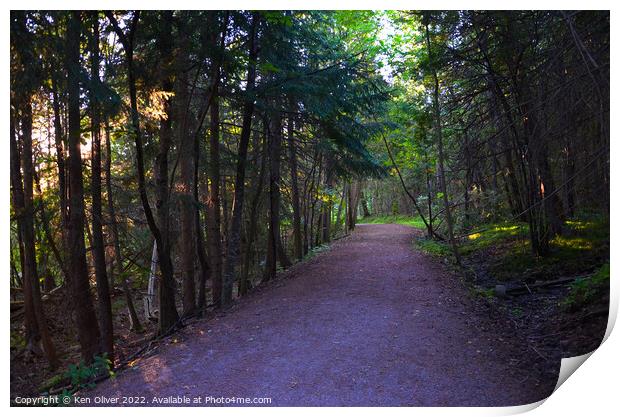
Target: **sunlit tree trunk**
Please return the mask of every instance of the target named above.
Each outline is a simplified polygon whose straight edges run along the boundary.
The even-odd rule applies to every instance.
[[[91,139],[91,184],[92,212],[92,224],[93,246],[92,251],[95,270],[100,327],[102,343],[102,351],[107,352],[109,360],[114,361],[113,324],[110,294],[110,287],[113,283],[108,282],[106,267],[105,246],[103,232],[102,217],[101,182],[101,147],[100,108],[96,90],[99,80],[99,67],[100,63],[99,48],[99,25],[98,12],[91,12],[90,16],[92,23],[92,32],[90,38],[91,70],[90,76],[92,85],[90,93]]]

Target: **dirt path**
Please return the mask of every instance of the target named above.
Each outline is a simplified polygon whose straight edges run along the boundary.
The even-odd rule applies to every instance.
[[[487,318],[470,298],[462,284],[436,261],[411,249],[414,229],[398,225],[360,225],[352,236],[335,243],[332,249],[288,271],[283,279],[247,297],[221,316],[192,325],[161,347],[156,355],[142,359],[130,369],[90,391],[89,396],[144,396],[146,404],[152,404],[152,398],[182,395],[192,397],[270,397],[272,406],[467,406],[514,405],[536,401],[547,395],[549,391],[530,382],[528,359],[516,358],[520,350],[517,339],[509,340],[494,331],[494,322]]]

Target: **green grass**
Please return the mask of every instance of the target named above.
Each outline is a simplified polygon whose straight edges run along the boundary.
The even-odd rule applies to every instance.
[[[489,272],[500,281],[530,277],[543,280],[565,275],[566,276],[579,274],[597,268],[609,258],[609,222],[602,217],[590,217],[580,219],[570,219],[565,222],[563,234],[554,238],[550,242],[551,253],[546,257],[537,257],[532,254],[529,237],[529,228],[526,223],[514,222],[502,222],[478,226],[476,233],[462,237],[459,243],[459,253],[466,258],[481,252],[488,257]],[[415,246],[425,252],[442,257],[451,257],[451,250],[448,242],[421,238],[416,240]]]
[[[479,232],[470,234],[464,237],[459,247],[462,255],[467,255],[499,243],[511,240],[526,239],[529,229],[527,224],[515,222],[503,222],[485,225],[479,228]]]
[[[420,249],[424,252],[437,256],[444,257],[450,256],[452,253],[451,249],[447,243],[438,241],[432,239],[424,238],[419,238],[414,242],[414,246]]]
[[[481,250],[503,242],[519,239],[525,239],[528,232],[528,227],[526,223],[508,222],[503,222],[484,225],[478,228],[480,231],[463,237],[459,243],[459,253],[463,256],[467,256]],[[447,241],[438,241],[426,238],[419,238],[415,243],[416,247],[430,254],[444,257],[452,254],[450,246]]]
[[[418,216],[413,217],[404,215],[390,215],[388,216],[375,216],[365,217],[359,221],[359,223],[378,224],[400,224],[410,226],[418,229],[425,230],[426,228],[422,219]]]
[[[586,220],[573,219],[565,221],[563,234],[554,238],[549,242],[551,253],[546,257],[536,257],[532,253],[528,236],[528,227],[524,224],[523,233],[512,241],[508,239],[503,241],[509,250],[504,251],[492,264],[490,270],[498,279],[503,280],[517,278],[521,275],[529,275],[542,280],[563,276],[576,275],[596,268],[609,259],[609,222],[599,217]]]
[[[576,309],[595,300],[599,300],[604,299],[609,290],[610,268],[610,264],[607,262],[600,267],[595,273],[590,276],[578,279],[571,285],[570,293],[563,302],[564,307],[570,309]]]

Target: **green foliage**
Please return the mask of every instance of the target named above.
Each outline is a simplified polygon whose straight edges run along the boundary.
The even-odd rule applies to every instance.
[[[464,257],[487,251],[490,259],[489,271],[497,280],[504,281],[515,279],[521,279],[526,276],[544,280],[564,275],[577,274],[597,267],[608,258],[609,243],[609,234],[608,221],[601,217],[589,217],[585,219],[573,219],[565,221],[565,233],[550,240],[551,252],[548,257],[538,257],[533,254],[530,247],[528,225],[521,222],[500,222],[480,226],[480,231],[463,237],[459,243],[459,251]],[[447,257],[451,255],[450,247],[447,242],[427,239],[418,239],[415,244],[417,248],[436,256]]]
[[[492,265],[491,272],[499,279],[506,280],[516,278],[525,274],[544,280],[560,276],[579,274],[598,267],[609,258],[609,222],[602,217],[589,217],[587,218],[567,220],[564,225],[565,229],[561,236],[557,236],[550,241],[551,253],[546,257],[537,257],[532,254],[526,232],[527,228],[519,235],[505,241],[508,246],[509,250],[503,252]]]
[[[400,224],[410,226],[421,230],[426,229],[422,220],[419,216],[414,217],[403,215],[391,215],[389,216],[376,216],[366,217],[361,220],[362,223],[375,224]]]
[[[304,259],[305,260],[311,259],[321,253],[325,252],[329,250],[330,246],[329,244],[321,244],[321,245],[313,247],[313,248],[309,250]]]
[[[447,257],[451,256],[452,252],[448,244],[436,240],[425,238],[421,238],[414,241],[414,246],[420,249],[424,252],[437,256],[443,257]]]
[[[71,380],[72,392],[86,388],[91,388],[95,386],[95,380],[100,377],[105,376],[114,377],[115,375],[111,369],[112,363],[108,358],[106,353],[95,356],[92,364],[86,365],[82,360],[78,365],[73,364],[69,365],[68,370],[63,375]]]
[[[41,384],[39,388],[39,392],[45,392],[63,383],[67,378],[66,372],[62,372],[62,373],[57,374],[46,380]]]
[[[526,223],[512,222],[501,222],[480,226],[480,232],[467,235],[459,246],[460,252],[464,255],[470,254],[479,250],[510,240],[522,239],[526,238],[528,231],[528,227]]]
[[[571,286],[569,294],[563,302],[563,306],[568,309],[575,309],[590,303],[595,300],[604,300],[609,295],[610,264],[605,262],[595,273],[590,276],[577,279]]]

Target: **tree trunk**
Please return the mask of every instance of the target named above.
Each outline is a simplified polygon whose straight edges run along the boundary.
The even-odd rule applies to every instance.
[[[133,41],[140,13],[136,10],[129,25],[129,33],[127,34],[121,29],[112,12],[106,11],[106,15],[110,21],[125,50],[128,75],[132,127],[135,140],[138,187],[141,200],[148,226],[156,241],[159,255],[162,278],[159,295],[160,300],[159,329],[159,334],[165,334],[178,322],[178,314],[174,300],[174,280],[172,263],[170,257],[168,237],[168,155],[171,137],[169,118],[160,122],[160,144],[156,162],[155,175],[156,179],[158,219],[160,224],[158,227],[147,196],[144,162],[144,154],[137,102],[137,95],[133,57]],[[165,113],[170,114],[170,105],[169,100],[165,100]],[[164,23],[169,23],[171,15],[169,11]],[[163,43],[161,50],[165,49],[165,39],[160,39]],[[161,54],[169,59],[171,54]],[[171,82],[165,78],[165,83]]]
[[[174,270],[171,255],[171,246],[169,228],[170,195],[169,191],[168,158],[173,137],[172,132],[172,121],[173,115],[171,98],[166,96],[163,100],[163,110],[166,115],[160,119],[159,137],[160,141],[158,153],[156,157],[155,177],[156,183],[156,204],[160,235],[160,240],[156,239],[158,252],[159,266],[161,274],[160,284],[158,288],[159,300],[159,334],[165,334],[175,326],[179,319],[175,301],[175,286]],[[172,70],[172,47],[170,35],[172,28],[172,11],[166,11],[161,22],[163,26],[160,36],[157,40],[162,61],[163,72],[161,82],[162,91],[169,92],[173,91]]]
[[[235,278],[235,270],[239,258],[241,223],[244,203],[245,171],[247,160],[247,152],[251,131],[254,108],[254,99],[253,94],[256,75],[257,44],[256,37],[256,31],[259,14],[255,11],[252,15],[252,21],[249,36],[249,55],[246,90],[247,97],[244,105],[242,127],[238,148],[232,219],[227,241],[227,247],[223,274],[222,305],[226,307],[232,300],[232,289]]]
[[[293,249],[294,257],[298,260],[302,260],[303,256],[303,252],[301,228],[300,205],[298,178],[297,155],[294,134],[294,117],[291,115],[288,120],[287,130],[287,134],[289,153],[289,160],[291,176],[291,194],[293,214]]]
[[[255,189],[255,193],[251,201],[249,217],[248,238],[244,258],[244,264],[239,285],[239,291],[240,295],[245,295],[250,287],[248,279],[249,279],[249,268],[253,244],[255,238],[258,220],[258,212],[264,185],[264,182],[266,170],[266,163],[268,156],[268,140],[266,135],[264,134],[262,151],[258,153],[261,155],[261,161],[259,170],[258,179]]]
[[[187,30],[184,23],[184,16],[177,19],[179,35],[179,46],[176,65],[178,77],[176,100],[177,104],[176,121],[178,140],[180,147],[180,182],[179,191],[180,233],[179,240],[181,263],[183,312],[184,317],[193,315],[196,308],[196,297],[194,273],[195,267],[195,229],[196,223],[195,214],[197,201],[194,201],[193,194],[194,188],[192,182],[194,174],[194,143],[189,127],[191,117],[188,99],[188,73],[189,69],[188,60],[189,46]]]
[[[143,331],[141,323],[137,314],[126,275],[123,270],[123,261],[119,237],[118,227],[113,199],[111,171],[111,165],[112,157],[109,128],[106,122],[105,135],[106,157],[105,171],[106,173],[106,185],[107,201],[109,220],[109,225],[114,247],[114,264],[116,268],[118,279],[120,279],[125,297],[130,319],[130,330],[139,333]]]
[[[91,187],[92,209],[92,224],[93,246],[92,250],[95,272],[102,347],[102,352],[107,352],[109,361],[114,362],[113,326],[111,302],[109,287],[114,285],[108,282],[102,221],[101,178],[101,152],[100,119],[100,108],[94,88],[90,93],[91,139]],[[92,32],[90,42],[91,64],[91,84],[96,85],[99,80],[99,27],[98,12],[91,12],[92,24]]]
[[[34,210],[33,203],[33,175],[34,171],[32,156],[32,108],[28,97],[27,102],[23,105],[21,129],[22,133],[22,142],[21,165],[19,149],[17,143],[15,127],[11,116],[10,146],[11,156],[11,181],[14,210],[18,221],[20,244],[20,256],[22,260],[22,276],[25,318],[25,333],[27,350],[38,354],[40,341],[41,342],[50,367],[55,368],[58,364],[55,349],[47,325],[41,299],[39,281],[37,273],[35,237],[33,223]],[[23,171],[23,179],[20,170],[20,164]]]
[[[435,134],[437,143],[438,153],[439,180],[443,198],[449,240],[455,257],[456,263],[460,265],[460,256],[454,236],[453,223],[448,196],[445,175],[444,162],[445,158],[443,146],[443,136],[441,122],[441,117],[439,101],[439,81],[436,68],[434,64],[431,46],[429,24],[427,20],[426,25],[426,39],[428,55],[431,67],[434,82],[433,103],[433,107],[435,127]]]
[[[67,213],[67,198],[66,175],[66,156],[64,150],[64,143],[60,111],[60,104],[57,91],[56,75],[52,75],[52,99],[54,118],[54,134],[58,175],[58,187],[60,215],[61,235],[62,244],[61,248],[63,255],[66,253],[67,238],[66,233]]]
[[[281,199],[280,184],[281,178],[280,169],[280,165],[282,134],[281,117],[279,112],[275,111],[271,116],[269,134],[270,139],[269,144],[270,168],[269,185],[269,226],[267,246],[267,257],[266,268],[264,276],[264,281],[268,281],[275,278],[277,267],[277,261],[279,261],[282,267],[288,267],[290,263],[283,249],[280,236],[280,207]]]
[[[196,250],[198,257],[200,268],[200,274],[197,305],[198,313],[201,316],[206,306],[206,281],[210,279],[210,274],[209,259],[206,250],[203,235],[203,229],[201,223],[201,206],[199,203],[199,172],[200,150],[200,142],[197,135],[195,136],[194,145],[194,159],[194,201],[197,203],[194,211],[195,224]]]
[[[68,108],[69,124],[68,128],[69,156],[69,187],[70,191],[69,206],[68,237],[69,269],[71,276],[71,295],[83,361],[91,363],[95,355],[100,353],[100,337],[98,321],[93,306],[89,283],[84,236],[84,199],[80,139],[80,90],[79,86],[80,68],[80,40],[81,12],[73,11],[68,19],[67,38]]]
[[[151,255],[151,260],[146,293],[143,299],[144,311],[144,316],[146,321],[153,320],[157,318],[157,308],[155,295],[156,295],[157,276],[158,262],[158,250],[156,241],[153,244],[153,249]]]
[[[212,288],[212,296],[214,305],[218,307],[221,306],[222,294],[222,269],[221,258],[222,254],[221,243],[220,196],[219,198],[220,176],[219,137],[219,98],[217,95],[217,84],[215,84],[210,111],[210,141],[208,175],[209,173],[209,197],[207,203],[207,237],[209,252],[209,264],[211,272]]]

